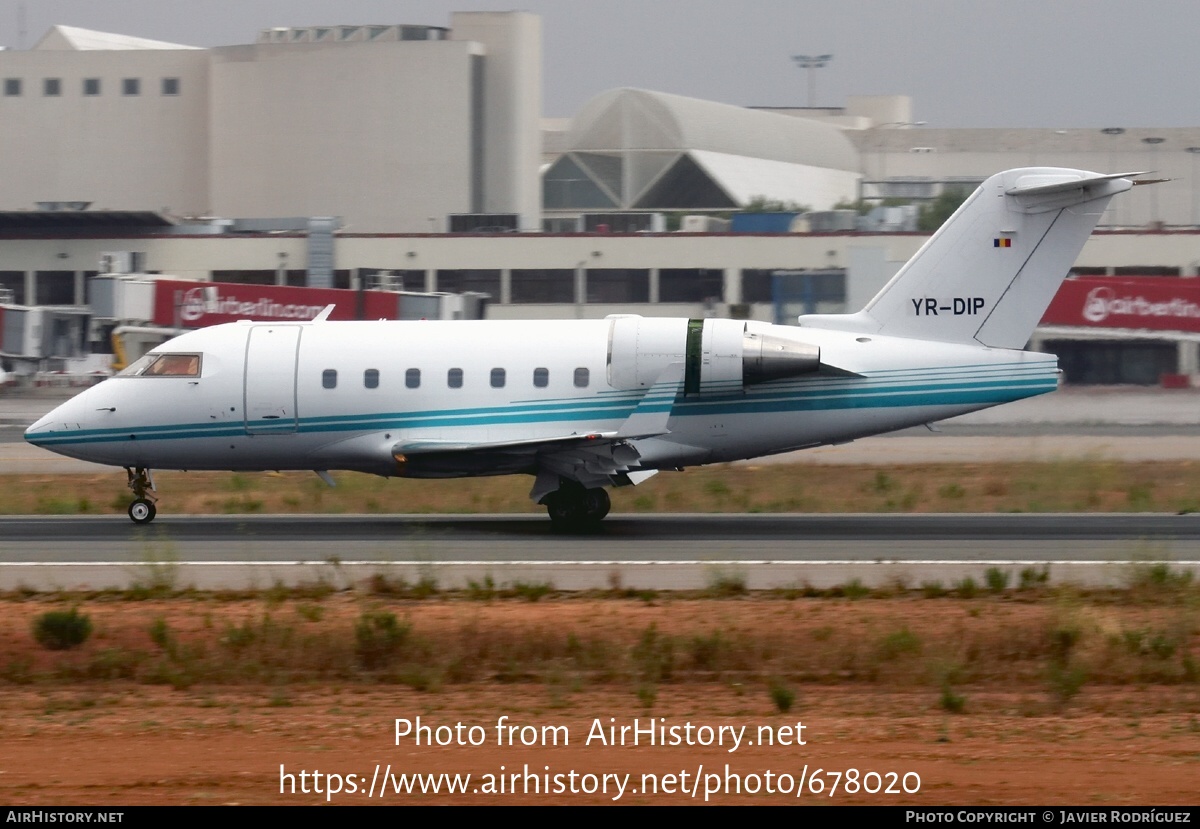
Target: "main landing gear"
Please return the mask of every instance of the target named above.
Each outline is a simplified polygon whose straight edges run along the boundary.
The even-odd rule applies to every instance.
[[[135,468],[125,467],[128,479],[127,484],[129,488],[135,495],[135,499],[129,506],[127,511],[131,520],[138,524],[145,524],[153,521],[157,513],[156,506],[157,496],[151,472],[148,468],[140,467]]]
[[[610,511],[611,503],[607,492],[601,488],[585,488],[580,484],[573,482],[564,482],[560,488],[546,495],[540,502],[545,505],[554,528],[563,531],[584,531],[594,528]]]

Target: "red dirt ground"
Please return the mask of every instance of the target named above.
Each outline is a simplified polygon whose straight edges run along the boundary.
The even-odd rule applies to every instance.
[[[264,804],[473,804],[704,803],[706,786],[724,788],[727,771],[741,776],[743,791],[709,795],[714,803],[1158,806],[1195,804],[1200,786],[1200,689],[1195,682],[1170,685],[1086,685],[1064,710],[1047,705],[1044,687],[1025,681],[956,688],[969,701],[963,714],[942,711],[936,688],[887,681],[797,685],[795,706],[781,715],[761,682],[683,681],[659,684],[649,711],[629,682],[590,682],[571,690],[541,682],[470,681],[422,692],[402,685],[344,682],[192,686],[183,690],[131,681],[48,680],[23,684],[0,678],[0,802],[15,805]],[[560,629],[601,621],[620,635],[626,614],[635,632],[651,617],[665,627],[704,614],[732,627],[801,617],[816,626],[850,612],[892,620],[899,611],[913,613],[912,630],[921,632],[920,612],[935,626],[963,610],[949,602],[823,601],[811,603],[742,599],[645,607],[638,602],[433,602],[408,605],[418,625],[434,631],[438,619],[470,617],[482,625],[543,625]],[[150,647],[146,621],[163,615],[178,632],[241,620],[264,605],[243,603],[106,602],[86,605],[97,631],[86,647]],[[607,746],[585,740],[597,720],[605,726],[653,720],[665,726],[747,726],[746,737],[803,723],[804,746]],[[29,620],[49,606],[40,602],[0,602],[0,668],[22,654],[35,657],[34,671],[59,658],[33,645]],[[363,793],[376,775],[411,773],[472,773],[467,794],[396,794],[390,785],[382,799]],[[396,741],[395,719],[416,719],[429,726],[480,725],[483,746],[417,747],[409,736]],[[498,746],[496,724],[503,715],[515,726],[567,726],[570,745]],[[486,793],[484,775],[523,771],[556,776],[569,791],[549,794],[506,778],[502,795]],[[831,798],[832,773],[851,769],[872,786],[894,784],[899,793],[846,791],[844,780]],[[604,774],[631,775],[624,794],[577,791]],[[1006,625],[1046,612],[1038,603],[996,603]],[[328,794],[330,774],[350,775],[359,791]],[[791,789],[803,773],[807,782],[803,795],[765,792],[768,771],[775,786]],[[326,619],[357,612],[358,603],[333,599]],[[646,793],[650,774],[659,779],[660,793]]]

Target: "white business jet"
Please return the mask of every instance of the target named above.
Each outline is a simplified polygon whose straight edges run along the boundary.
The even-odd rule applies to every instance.
[[[125,467],[134,497],[128,511],[135,523],[154,520],[157,500],[151,470],[312,470],[332,485],[329,469],[418,478],[527,474],[534,478],[530,498],[546,507],[555,526],[573,530],[596,524],[610,511],[606,487],[637,484],[661,470],[742,459],[846,441],[935,421],[1056,389],[1057,357],[1022,350],[1111,198],[1132,187],[1134,173],[1107,175],[1062,168],[1026,168],[1001,172],[985,181],[862,311],[847,315],[802,315],[799,327],[722,319],[677,319],[619,315],[595,321],[328,321],[329,307],[309,323],[236,322],[188,332],[157,347],[124,371],[56,408],[25,431],[26,441],[74,458]]]

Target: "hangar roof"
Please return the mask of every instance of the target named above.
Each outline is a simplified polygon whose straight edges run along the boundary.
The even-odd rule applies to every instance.
[[[700,150],[849,171],[858,171],[858,156],[854,147],[838,128],[807,119],[652,91],[626,88],[608,91],[592,99],[573,120],[567,144],[570,149],[586,151],[641,150]]]
[[[594,97],[572,121],[561,157],[543,173],[543,203],[547,209],[719,210],[739,208],[757,197],[826,206],[853,194],[859,167],[858,151],[837,127],[801,118],[645,90],[619,88]]]
[[[196,49],[201,47],[196,47],[112,33],[103,32],[62,25],[55,25],[31,48],[34,50],[47,51],[94,50],[127,50],[152,49],[157,50]]]

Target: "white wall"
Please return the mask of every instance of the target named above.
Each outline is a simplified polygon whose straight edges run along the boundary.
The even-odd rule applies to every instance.
[[[429,232],[431,218],[449,213],[470,211],[470,60],[472,43],[427,41],[341,44],[269,44],[221,48],[213,51],[212,140],[211,170],[214,212],[226,216],[342,216],[352,230],[364,232]]]
[[[451,40],[258,44],[205,50],[90,50],[0,51],[0,78],[21,78],[23,95],[0,98],[0,209],[33,209],[35,201],[91,201],[96,208],[162,210],[185,216],[218,215],[235,217],[338,216],[359,232],[428,232],[445,228],[447,213],[518,212],[526,229],[540,227],[541,19],[528,13],[460,13]],[[61,78],[62,95],[45,98],[41,84],[45,77]],[[122,78],[141,78],[141,95],[122,96]],[[179,96],[161,95],[163,77],[180,78]],[[82,95],[83,78],[100,78],[101,95]],[[473,76],[473,65],[482,63],[482,77]]]
[[[542,60],[540,16],[521,12],[495,13],[454,13],[450,19],[453,40],[476,41],[484,46],[484,163],[483,212],[518,213],[522,230],[535,230],[541,228],[541,193],[540,170],[541,160]]]
[[[206,160],[208,148],[208,56],[202,50],[70,51],[0,51],[0,78],[20,78],[23,92],[18,98],[0,95],[0,209],[33,209],[37,201],[91,200],[93,209],[168,210],[181,215],[201,215],[209,209]],[[43,95],[44,78],[60,78],[61,94],[55,98]],[[178,77],[180,86],[177,96],[162,96],[162,78]],[[140,95],[122,95],[122,79],[140,78]],[[100,95],[83,96],[83,82],[87,77],[100,80]]]

